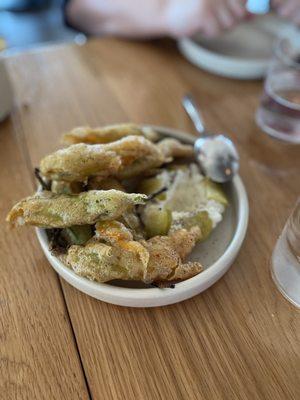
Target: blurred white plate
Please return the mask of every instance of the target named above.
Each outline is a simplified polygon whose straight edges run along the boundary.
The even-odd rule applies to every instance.
[[[273,14],[266,14],[268,15],[257,16],[250,20],[241,24],[231,31],[224,33],[220,37],[212,39],[206,38],[200,34],[190,38],[186,38],[179,41],[178,45],[181,52],[188,60],[197,66],[215,74],[227,77],[241,79],[255,79],[263,77],[265,75],[272,53],[273,47],[279,37],[288,37],[292,39],[300,34],[294,26]]]
[[[199,294],[215,283],[229,268],[237,255],[245,237],[248,223],[248,203],[246,191],[240,177],[236,176],[232,183],[224,185],[224,189],[229,197],[230,205],[226,211],[223,220],[215,229],[209,239],[195,247],[189,259],[201,261],[205,269],[198,275],[183,282],[176,284],[174,289],[168,288],[162,289],[150,287],[134,282],[116,281],[112,283],[96,283],[75,274],[72,270],[68,268],[49,251],[49,245],[45,229],[36,228],[37,235],[42,248],[48,260],[57,273],[69,283],[81,291],[93,297],[106,302],[122,306],[141,307],[147,307],[162,306],[179,302]],[[195,138],[191,135],[167,128],[152,127],[164,135],[175,137],[187,143],[193,143]]]

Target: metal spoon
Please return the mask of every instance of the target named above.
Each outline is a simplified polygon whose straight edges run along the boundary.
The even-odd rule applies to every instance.
[[[196,158],[204,174],[216,182],[223,183],[231,180],[237,172],[239,168],[239,156],[235,146],[229,138],[223,135],[210,134],[205,129],[201,115],[191,94],[186,94],[182,100],[182,105],[191,119],[196,129],[200,136],[195,142],[194,147]]]

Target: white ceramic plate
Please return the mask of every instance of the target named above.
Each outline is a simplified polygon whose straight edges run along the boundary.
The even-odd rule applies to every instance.
[[[168,288],[162,289],[144,286],[139,283],[116,281],[112,283],[96,283],[77,275],[49,252],[46,231],[40,228],[35,229],[42,248],[48,260],[57,273],[73,286],[85,293],[100,300],[117,305],[136,307],[147,307],[162,306],[179,302],[199,294],[215,283],[229,268],[237,255],[245,236],[248,223],[248,203],[246,191],[240,177],[236,176],[232,183],[224,185],[224,189],[229,197],[230,205],[226,211],[223,220],[216,228],[206,241],[197,245],[190,256],[189,260],[199,260],[205,268],[203,272],[198,275],[183,282],[176,284],[174,289]],[[174,130],[160,127],[152,127],[164,135],[175,137],[187,143],[193,143],[195,138],[191,135]]]
[[[272,14],[258,16],[249,21],[241,24],[231,31],[224,33],[219,37],[212,39],[206,38],[200,35],[183,39],[178,42],[179,49],[186,58],[195,65],[208,71],[222,76],[239,79],[256,79],[264,76],[268,67],[274,46],[279,37],[287,37],[292,40],[299,35],[296,28],[285,20],[278,17]]]

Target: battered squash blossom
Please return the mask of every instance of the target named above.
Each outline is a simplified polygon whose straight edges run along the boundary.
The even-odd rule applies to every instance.
[[[137,125],[133,124],[117,124],[108,126],[95,128],[85,127],[79,127],[75,128],[69,132],[65,133],[62,138],[62,143],[69,145],[78,143],[97,144],[103,144],[113,142],[123,138],[130,135],[139,136],[143,136],[148,139],[155,142],[159,139],[159,135],[152,129],[148,127],[141,127]]]
[[[72,269],[79,275],[98,282],[108,282],[114,280],[133,280],[164,285],[190,278],[204,270],[199,262],[190,262],[185,260],[198,241],[205,240],[220,221],[228,203],[222,188],[203,177],[193,161],[193,147],[170,138],[160,140],[160,135],[151,128],[130,124],[120,124],[99,128],[79,127],[63,135],[63,143],[70,145],[45,157],[36,172],[42,187],[37,193],[18,202],[8,214],[7,220],[12,226],[31,225],[47,229],[51,242],[51,248],[56,248],[55,254],[68,267]]]
[[[45,228],[60,228],[71,227],[74,225],[79,225],[94,224],[98,221],[105,220],[113,220],[119,217],[133,205],[144,204],[147,196],[141,194],[127,193],[111,189],[106,191],[98,190],[94,190],[77,194],[55,194],[51,192],[45,191],[36,194],[21,201],[14,206],[8,215],[7,220],[12,223],[22,225],[24,224],[37,226]]]

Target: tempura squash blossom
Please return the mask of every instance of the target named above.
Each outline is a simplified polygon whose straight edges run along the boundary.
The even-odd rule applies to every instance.
[[[193,147],[170,138],[161,139],[160,135],[152,129],[129,123],[96,128],[76,128],[63,135],[63,143],[70,145],[42,158],[37,174],[42,187],[37,193],[22,200],[13,206],[6,219],[12,226],[31,225],[46,228],[49,238],[49,244],[53,252],[69,268],[79,275],[98,282],[108,282],[116,279],[141,281],[147,284],[165,285],[190,278],[203,270],[201,263],[185,261],[197,242],[206,239],[221,220],[228,202],[222,188],[203,177],[193,159]]]
[[[148,196],[132,193],[126,193],[112,189],[106,191],[94,190],[77,194],[55,194],[51,192],[45,191],[36,194],[21,201],[14,206],[8,215],[7,220],[12,223],[22,225],[24,224],[37,226],[45,228],[63,228],[78,225],[94,224],[98,221],[105,220],[112,220],[118,218],[128,209],[133,205],[144,204]]]
[[[87,127],[77,127],[70,131],[65,133],[62,138],[62,143],[69,145],[78,143],[97,144],[104,144],[113,142],[128,136],[142,136],[149,140],[154,142],[158,140],[160,135],[152,129],[148,127],[141,127],[135,124],[131,123],[120,124],[112,125],[104,127],[93,128]]]
[[[69,181],[70,182],[87,180],[89,177],[98,176],[105,178],[109,176],[113,176],[121,178],[128,178],[142,173],[151,168],[159,167],[164,161],[164,155],[157,146],[145,138],[136,136],[129,136],[112,143],[91,145],[82,143],[76,144],[56,152],[47,156],[41,161],[40,168],[42,174],[49,179]]]
[[[66,263],[78,274],[100,282],[105,282],[113,279],[130,280],[136,280],[148,283],[155,281],[171,281],[185,279],[198,273],[202,270],[201,264],[196,262],[192,263],[183,263],[182,260],[191,250],[195,244],[199,231],[195,229],[189,232],[185,230],[178,231],[170,236],[154,237],[147,241],[119,240],[110,244],[104,243],[98,240],[89,241],[85,246],[71,246],[66,259]]]

